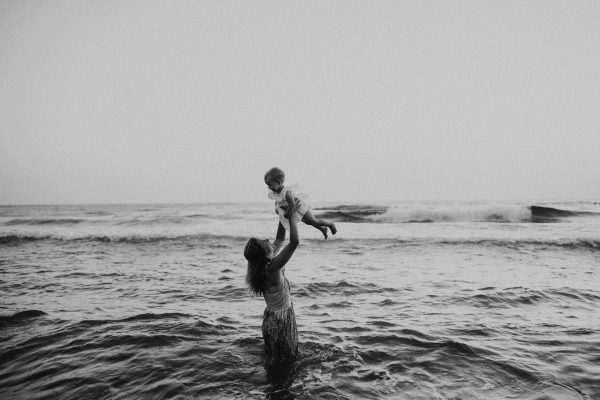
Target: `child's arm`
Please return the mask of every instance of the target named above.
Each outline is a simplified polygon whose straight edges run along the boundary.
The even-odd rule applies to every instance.
[[[296,204],[295,199],[291,191],[287,191],[285,195],[285,198],[288,204],[288,207],[284,215],[285,218],[288,219],[296,209]]]
[[[273,254],[275,256],[277,255],[286,238],[286,230],[281,223],[280,221],[279,223],[276,238],[273,243],[274,247],[275,246]]]

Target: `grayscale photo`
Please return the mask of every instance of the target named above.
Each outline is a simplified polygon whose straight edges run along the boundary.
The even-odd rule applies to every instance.
[[[394,0],[245,1],[239,0],[0,0],[0,400],[127,400],[131,399],[304,400],[310,399],[491,400],[600,400],[600,2],[588,0]]]

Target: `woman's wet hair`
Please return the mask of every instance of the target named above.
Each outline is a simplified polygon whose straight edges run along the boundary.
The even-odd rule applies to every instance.
[[[263,271],[270,260],[261,240],[256,238],[250,238],[246,244],[244,251],[244,256],[248,261],[247,268],[247,272],[245,280],[250,292],[256,295],[261,295],[265,292]]]
[[[249,261],[254,259],[265,255],[266,253],[262,245],[260,240],[256,238],[250,238],[246,244],[244,251],[244,257]]]

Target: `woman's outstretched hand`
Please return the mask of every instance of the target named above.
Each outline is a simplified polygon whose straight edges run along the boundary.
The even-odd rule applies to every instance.
[[[291,205],[288,202],[288,206],[284,216],[287,219],[289,219],[292,214],[301,207],[301,203],[300,199],[296,198],[294,198],[293,206],[289,206]]]

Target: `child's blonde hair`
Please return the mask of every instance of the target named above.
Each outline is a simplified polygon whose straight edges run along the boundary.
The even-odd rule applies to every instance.
[[[266,181],[269,177],[275,180],[280,183],[283,183],[285,179],[285,175],[284,171],[279,168],[275,167],[273,168],[272,168],[265,174],[264,178]]]

